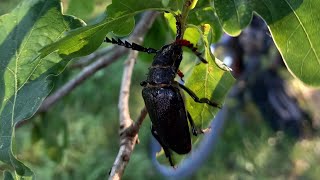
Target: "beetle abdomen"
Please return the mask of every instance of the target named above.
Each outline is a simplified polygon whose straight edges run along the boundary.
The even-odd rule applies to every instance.
[[[184,101],[181,96],[179,89],[170,85],[163,87],[145,87],[142,92],[143,97],[153,126],[155,130],[159,136],[162,142],[170,149],[174,151],[179,154],[186,154],[190,152],[191,148],[191,141],[186,111],[184,104]]]

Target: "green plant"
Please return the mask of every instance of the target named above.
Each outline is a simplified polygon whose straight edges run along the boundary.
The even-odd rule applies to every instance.
[[[163,12],[168,12],[174,14],[181,13],[188,28],[185,33],[185,38],[205,49],[205,58],[212,63],[207,66],[196,66],[188,79],[187,84],[190,88],[194,88],[202,96],[206,96],[223,101],[226,93],[231,86],[233,81],[230,75],[213,55],[209,51],[209,45],[218,41],[223,31],[231,35],[236,36],[249,24],[254,12],[261,16],[266,22],[270,30],[272,37],[283,57],[290,72],[302,81],[313,86],[319,86],[320,82],[319,59],[320,44],[317,38],[319,27],[320,16],[317,12],[320,2],[312,0],[272,0],[268,1],[248,0],[231,1],[221,0],[206,1],[162,0],[144,1],[122,0],[113,0],[112,4],[108,6],[100,21],[91,25],[86,25],[81,19],[71,16],[62,14],[59,0],[25,0],[10,13],[0,17],[0,98],[1,102],[0,111],[0,160],[14,168],[17,177],[33,177],[33,172],[16,158],[12,152],[12,143],[14,135],[14,127],[19,123],[35,114],[43,101],[49,94],[56,80],[55,75],[59,75],[71,59],[94,53],[102,43],[106,35],[111,32],[118,36],[124,36],[130,34],[136,24],[134,16],[148,10]],[[207,106],[198,107],[187,99],[188,107],[192,113],[197,113],[201,109],[204,113],[196,115],[195,120],[199,126],[206,126],[215,113],[207,110]],[[175,23],[168,13],[166,17],[171,25]],[[188,2],[197,6],[186,6]],[[11,177],[10,173],[6,172],[6,177]],[[104,66],[100,65],[96,70]],[[213,63],[214,59],[218,63]]]

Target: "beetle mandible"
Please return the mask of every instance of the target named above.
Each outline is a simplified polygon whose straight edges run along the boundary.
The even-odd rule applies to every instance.
[[[197,129],[192,119],[192,117],[185,107],[185,103],[180,90],[182,89],[190,95],[196,103],[205,103],[211,106],[221,108],[219,104],[206,98],[200,98],[190,89],[174,80],[177,74],[178,74],[182,80],[183,74],[179,71],[179,67],[182,60],[182,47],[190,48],[204,64],[208,62],[200,56],[201,55],[193,45],[189,41],[182,39],[182,33],[179,15],[177,15],[176,20],[177,32],[176,39],[173,43],[163,46],[159,51],[152,48],[146,48],[134,43],[131,44],[126,41],[124,42],[119,39],[118,40],[106,38],[105,41],[114,44],[135,50],[151,54],[155,54],[152,64],[149,68],[149,71],[146,80],[140,83],[143,87],[142,94],[144,101],[152,123],[151,132],[152,134],[162,147],[169,161],[170,165],[174,167],[174,163],[171,154],[171,150],[179,154],[188,154],[191,150],[192,146],[188,121],[189,121],[193,135],[197,136],[202,130]]]

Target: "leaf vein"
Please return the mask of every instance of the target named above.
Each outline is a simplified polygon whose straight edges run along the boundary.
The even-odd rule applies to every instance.
[[[15,74],[13,70],[11,68],[7,67],[5,68],[10,71],[13,75]]]
[[[289,0],[285,0],[285,1],[293,12],[296,18],[301,25],[302,28],[304,32],[311,47],[313,53],[315,54],[318,64],[320,64],[320,60],[318,56],[311,40],[304,25],[300,19],[298,15],[291,5],[288,1]]]
[[[235,3],[236,0],[233,0],[233,4],[237,15],[237,20],[240,28],[241,28],[240,19],[238,10],[236,5],[236,1]]]
[[[293,36],[297,30],[298,30],[301,25],[302,24],[298,24],[297,26],[292,32],[289,36],[286,42],[286,53],[288,53],[289,49],[289,42],[291,41],[289,41]]]
[[[18,87],[18,71],[19,59],[21,58],[22,50],[26,48],[24,47],[28,44],[27,43],[31,37],[32,34],[35,29],[36,28],[32,27],[26,38],[25,43],[22,44],[22,48],[21,46],[19,53],[18,51],[17,56],[15,63],[15,72],[14,77],[15,85],[14,90],[15,88],[13,104],[12,109],[12,113],[11,124],[13,127],[15,111],[15,106],[18,93],[20,87]],[[42,7],[42,8],[37,15],[38,16],[34,19],[39,19],[41,15],[42,15],[44,10],[46,6],[45,3]],[[22,83],[25,84],[25,83],[26,82]]]
[[[304,63],[307,57],[311,51],[311,48],[310,48],[302,60],[302,63],[300,69],[300,78],[302,75]]]
[[[126,7],[127,8],[132,12],[134,12],[134,10],[121,1],[119,3]]]

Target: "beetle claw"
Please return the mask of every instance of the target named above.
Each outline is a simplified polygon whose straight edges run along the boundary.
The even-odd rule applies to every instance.
[[[211,127],[209,127],[205,129],[201,129],[201,133],[203,133],[203,134],[211,132]]]

